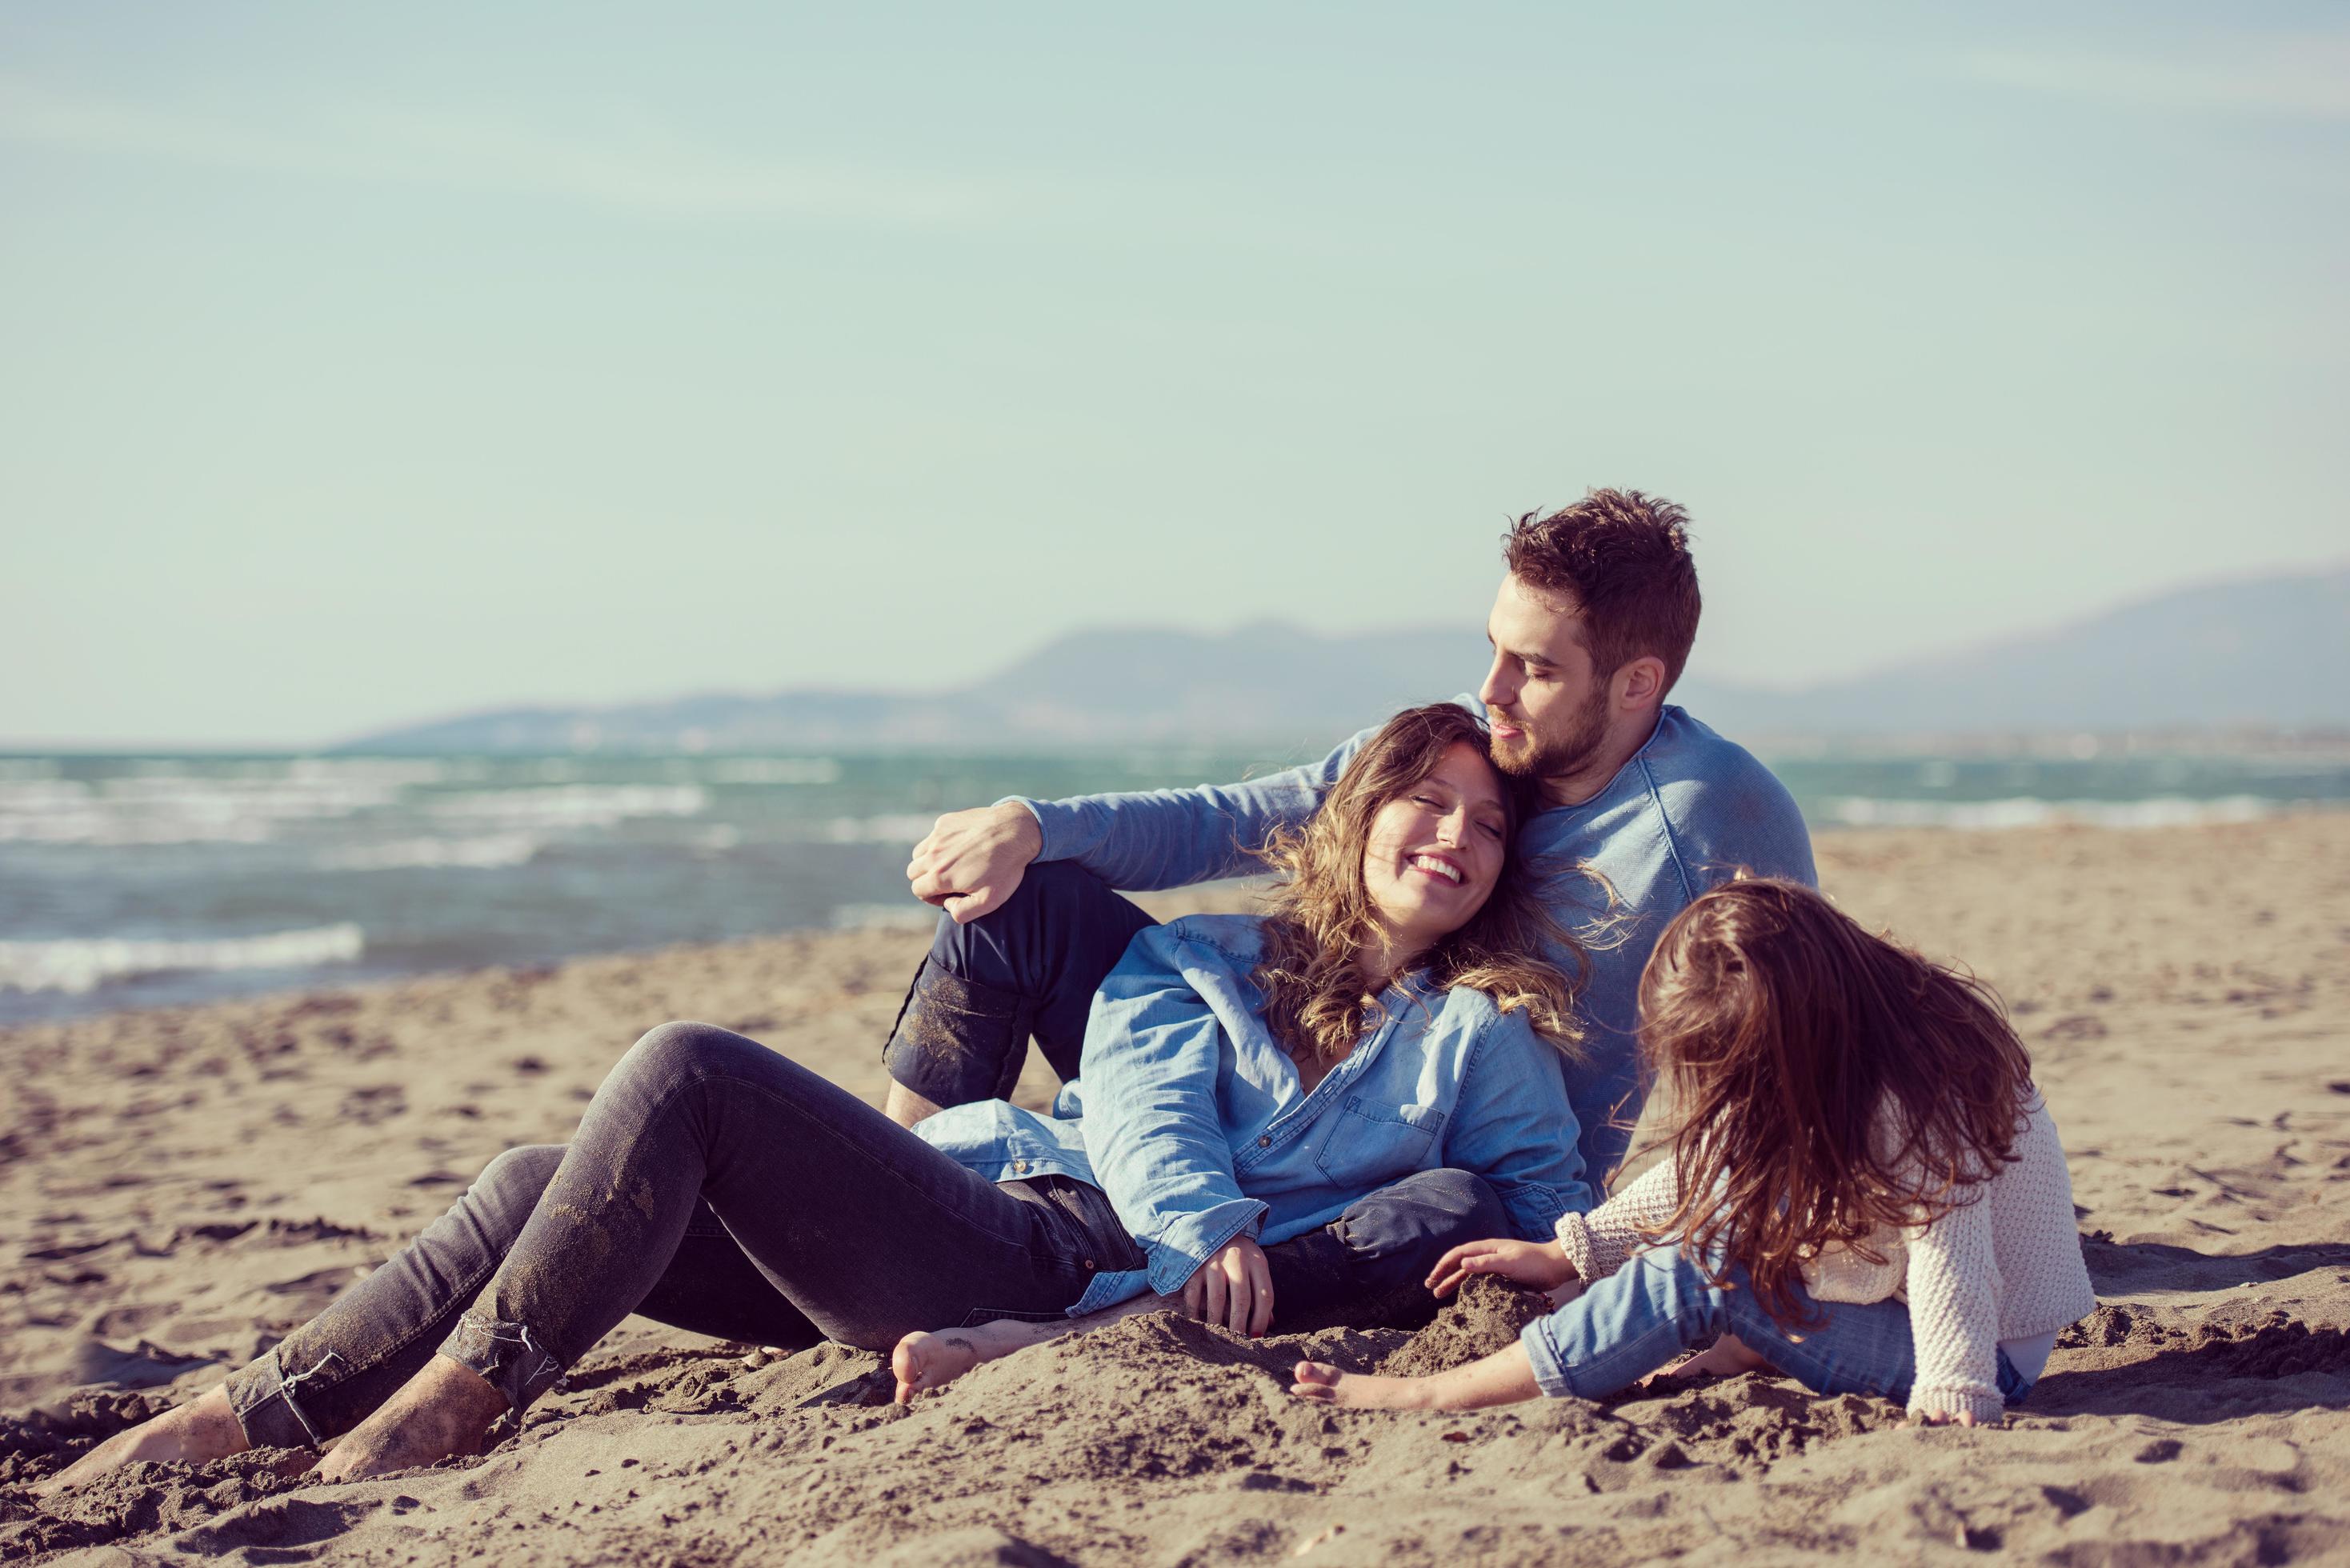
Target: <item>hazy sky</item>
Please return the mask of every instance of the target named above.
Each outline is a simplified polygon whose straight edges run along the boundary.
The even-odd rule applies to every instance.
[[[57,0],[0,14],[0,742],[293,743],[490,704],[802,684],[947,686],[1076,625],[1295,619],[1329,629],[1483,617],[1504,517],[1610,483],[1661,491],[1692,508],[1709,605],[1696,669],[1713,678],[1796,680],[2043,622],[2188,579],[2338,560],[2350,552],[2350,23],[2332,5],[78,5]]]

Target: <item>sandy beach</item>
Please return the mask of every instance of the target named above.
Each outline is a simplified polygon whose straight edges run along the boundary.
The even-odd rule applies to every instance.
[[[2008,1000],[2064,1136],[2099,1312],[2064,1337],[2031,1403],[2001,1430],[1920,1429],[1875,1400],[1819,1398],[1767,1376],[1655,1388],[1599,1406],[1553,1400],[1477,1416],[1335,1415],[1289,1399],[1284,1375],[1301,1352],[1359,1367],[1396,1355],[1425,1369],[1493,1348],[1525,1309],[1496,1286],[1416,1335],[1336,1334],[1251,1345],[1161,1314],[1016,1355],[906,1410],[884,1406],[874,1356],[829,1347],[780,1359],[630,1319],[484,1458],[338,1488],[304,1484],[296,1455],[262,1451],[196,1469],[143,1466],[41,1507],[25,1490],[100,1435],[217,1382],[401,1244],[505,1147],[564,1140],[608,1064],[647,1027],[687,1016],[746,1032],[878,1102],[882,1042],[924,940],[911,929],[800,936],[21,1028],[0,1038],[0,1555],[98,1563],[220,1557],[240,1562],[1025,1564],[1629,1563],[1692,1553],[1708,1562],[1928,1562],[1994,1552],[2064,1564],[2267,1563],[2350,1560],[2350,813],[2168,831],[1844,832],[1819,840],[1824,885],[1853,914],[1977,970]],[[1021,1094],[1038,1102],[1052,1085],[1034,1068]]]

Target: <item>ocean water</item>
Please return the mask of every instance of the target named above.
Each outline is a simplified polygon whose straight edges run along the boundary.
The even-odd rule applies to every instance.
[[[903,880],[907,854],[939,813],[1020,793],[1042,796],[1231,780],[1303,759],[1234,753],[1160,751],[1102,756],[434,757],[0,756],[0,1023],[265,991],[340,985],[436,970],[551,962],[567,957],[795,929],[931,922]],[[1814,826],[2013,827],[2065,819],[2146,830],[2350,805],[2350,760],[2200,755],[1995,759],[1792,757],[1773,760]]]

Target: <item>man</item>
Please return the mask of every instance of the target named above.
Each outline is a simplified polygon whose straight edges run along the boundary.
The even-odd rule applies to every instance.
[[[1504,538],[1507,570],[1487,623],[1494,658],[1479,693],[1496,765],[1536,784],[1544,807],[1522,827],[1516,851],[1544,876],[1544,898],[1586,949],[1560,961],[1588,975],[1576,1005],[1586,1028],[1584,1059],[1565,1069],[1587,1177],[1596,1189],[1623,1156],[1639,1105],[1635,1033],[1638,979],[1659,932],[1696,896],[1740,869],[1814,882],[1809,836],[1790,795],[1762,763],[1664,700],[1682,671],[1697,629],[1701,603],[1681,507],[1638,493],[1599,489],[1556,514],[1523,516]],[[947,911],[884,1055],[893,1080],[888,1112],[909,1127],[941,1106],[1008,1095],[1032,1037],[1064,1080],[1075,1075],[1093,992],[1149,917],[1113,891],[1166,888],[1245,873],[1270,833],[1308,818],[1365,736],[1358,735],[1318,763],[1243,784],[1039,803],[1017,798],[941,817],[908,869],[915,894]],[[1385,1280],[1467,1216],[1426,1215],[1406,1201],[1352,1229],[1350,1260]]]

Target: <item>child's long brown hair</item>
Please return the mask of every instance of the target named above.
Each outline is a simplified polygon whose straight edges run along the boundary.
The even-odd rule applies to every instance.
[[[1911,1227],[1953,1208],[1962,1187],[1986,1179],[2009,1160],[2031,1085],[2028,1054],[1985,986],[1862,928],[1809,888],[1774,879],[1738,879],[1700,897],[1663,933],[1641,979],[1641,1040],[1646,1069],[1672,1090],[1680,1210],[1654,1232],[1679,1241],[1692,1255],[1745,1267],[1759,1303],[1777,1320],[1798,1325],[1802,1263],[1834,1242],[1880,1263],[1866,1240],[1877,1226]]]
[[[1388,979],[1362,974],[1357,953],[1376,929],[1378,914],[1366,885],[1364,858],[1378,810],[1428,778],[1452,745],[1464,742],[1486,754],[1488,732],[1474,716],[1453,703],[1407,710],[1391,720],[1357,753],[1305,828],[1275,836],[1263,856],[1283,877],[1267,898],[1263,956],[1252,978],[1266,997],[1266,1022],[1275,1040],[1295,1059],[1343,1059],[1379,1013],[1376,991]],[[1525,1009],[1535,1030],[1561,1049],[1574,1049],[1582,1033],[1571,1006],[1577,981],[1546,961],[1544,950],[1582,957],[1576,942],[1547,911],[1536,885],[1544,871],[1520,862],[1513,842],[1526,803],[1518,786],[1503,776],[1507,837],[1513,844],[1494,888],[1478,913],[1421,957],[1427,978],[1438,989],[1464,986],[1488,992],[1503,1011]]]

